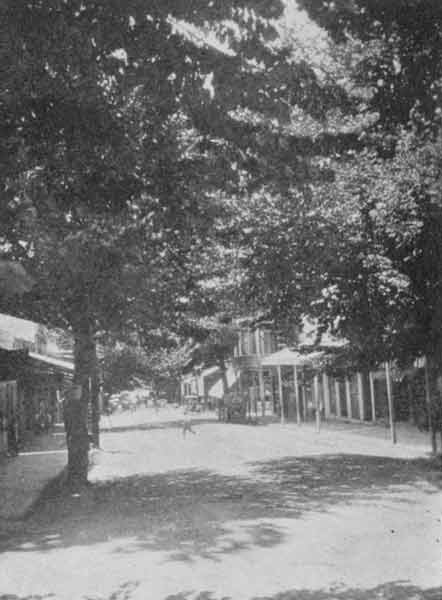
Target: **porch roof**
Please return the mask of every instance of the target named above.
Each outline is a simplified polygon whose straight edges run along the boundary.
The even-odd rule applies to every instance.
[[[74,364],[70,361],[68,361],[32,352],[29,352],[29,358],[38,363],[46,365],[55,369],[71,373],[74,371]]]
[[[324,352],[320,351],[316,351],[305,354],[288,348],[284,348],[262,359],[261,363],[263,367],[276,366],[313,366],[319,358],[323,357]]]
[[[217,366],[213,366],[205,369],[201,372],[202,377],[207,377],[212,375],[219,371],[219,367]]]

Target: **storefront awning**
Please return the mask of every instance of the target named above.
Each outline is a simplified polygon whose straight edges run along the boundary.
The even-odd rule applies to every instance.
[[[32,352],[29,352],[29,358],[38,363],[42,365],[46,365],[56,370],[57,370],[69,373],[73,373],[74,369],[74,365],[72,362],[40,354]]]

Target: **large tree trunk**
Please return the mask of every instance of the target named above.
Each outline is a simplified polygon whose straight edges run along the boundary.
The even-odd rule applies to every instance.
[[[84,401],[84,392],[82,386],[74,381],[74,384],[67,397],[64,408],[64,415],[68,453],[68,483],[75,488],[83,486],[87,483],[89,442],[87,426],[87,402]]]
[[[370,398],[371,393],[370,390],[370,369],[368,365],[363,365],[361,369],[362,387],[362,394],[364,399],[363,406],[364,414],[359,416],[362,418],[360,419],[366,421],[372,421],[373,419],[371,403]]]
[[[99,449],[100,443],[100,431],[99,427],[100,419],[99,381],[98,374],[98,362],[96,348],[96,344],[94,339],[92,336],[93,347],[91,347],[89,381],[89,400],[91,404],[91,425],[92,441],[95,447]]]
[[[89,437],[88,428],[88,406],[91,399],[95,400],[92,404],[92,421],[93,441],[98,445],[99,420],[98,407],[98,390],[96,348],[92,327],[86,318],[84,321],[78,322],[73,326],[74,346],[74,387],[68,398],[66,422],[68,453],[68,481],[75,486],[81,486],[87,482],[88,468]]]

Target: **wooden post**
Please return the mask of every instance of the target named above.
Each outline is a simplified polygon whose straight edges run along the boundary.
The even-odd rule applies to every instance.
[[[19,408],[19,417],[20,439],[23,439],[25,432],[26,428],[25,415],[24,392],[23,387],[19,386],[17,381],[17,389]],[[60,395],[57,396],[57,422],[61,422],[62,418],[61,418]],[[59,395],[59,390],[56,391]]]
[[[0,412],[0,434],[1,438],[0,451],[7,454],[8,449],[7,428],[7,386],[6,382],[0,382],[0,406],[2,409]]]
[[[246,371],[240,367],[238,369],[237,382],[236,393],[236,397],[240,399],[241,405],[243,405],[243,373]]]
[[[301,423],[300,402],[299,394],[297,369],[296,365],[293,366],[294,388],[295,394],[296,410],[297,424],[300,425]]]
[[[239,331],[238,340],[238,356],[242,356],[243,354],[243,346],[244,332],[242,329]]]
[[[376,409],[375,394],[375,390],[373,372],[369,370],[370,395],[371,406],[372,416],[372,423],[376,422]]]
[[[261,356],[262,355],[261,342],[261,337],[259,328],[255,330],[255,336],[256,354],[257,356]]]
[[[429,431],[431,439],[432,452],[435,456],[437,453],[437,446],[436,435],[434,430],[432,421],[431,398],[430,379],[429,375],[428,362],[427,357],[425,357],[424,362],[425,386],[425,397],[427,410]]]
[[[387,395],[389,414],[390,432],[392,444],[396,444],[397,439],[396,435],[396,431],[394,411],[392,388],[391,375],[390,366],[389,362],[386,362],[385,365],[386,381],[387,387]]]
[[[335,379],[334,384],[335,388],[336,404],[336,415],[339,419],[341,416],[341,398],[340,387],[340,383],[338,379]]]
[[[260,363],[258,370],[258,379],[259,395],[259,399],[261,403],[262,415],[264,418],[265,416],[266,411],[265,404],[265,392],[264,388],[263,369],[261,364]]]
[[[319,383],[318,379],[318,375],[316,375],[315,374],[313,384],[314,382],[314,400],[315,412],[316,430],[319,434],[321,423],[320,405],[319,400],[319,391],[318,387]]]
[[[56,391],[56,404],[57,402],[56,409],[56,415],[57,423],[59,423],[62,421],[61,408],[61,394],[60,389],[57,388]]]
[[[364,391],[363,384],[362,375],[359,371],[357,374],[358,392],[358,397],[359,407],[360,419],[362,423],[364,420],[365,412]]]
[[[254,398],[254,402],[255,416],[256,418],[258,415],[258,404],[262,399],[263,396],[262,391],[260,377],[260,372],[261,368],[260,359],[262,352],[261,353],[260,332],[260,328],[256,328],[254,334],[255,332],[255,337],[256,353],[258,364],[258,379],[257,394]],[[255,381],[256,384],[256,378]]]
[[[194,371],[195,389],[197,397],[199,397],[200,392],[199,381],[198,372],[196,371]]]
[[[350,420],[352,417],[352,412],[351,397],[350,380],[348,376],[345,379],[346,398],[347,412],[347,416]]]
[[[330,416],[330,400],[329,383],[327,374],[324,372],[322,375],[323,388],[324,408],[324,414],[325,418],[329,418]]]
[[[303,374],[303,382],[301,386],[302,399],[303,407],[303,411],[304,421],[308,420],[307,419],[307,401],[305,387],[305,382],[304,371]]]
[[[286,423],[285,422],[284,406],[283,397],[282,376],[281,369],[281,365],[277,365],[278,383],[278,389],[280,406],[281,414],[280,419],[282,424]]]

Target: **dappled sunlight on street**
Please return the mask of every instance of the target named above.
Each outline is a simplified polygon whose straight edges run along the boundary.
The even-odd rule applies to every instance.
[[[308,428],[272,426],[223,425],[205,417],[194,423],[196,434],[183,437],[176,412],[170,411],[162,417],[141,423],[142,413],[117,420],[102,436],[102,449],[94,453],[91,475],[92,485],[79,495],[65,495],[54,487],[14,535],[0,539],[4,567],[2,590],[19,598],[52,593],[57,598],[204,600],[234,599],[243,600],[371,600],[375,597],[387,600],[414,600],[438,596],[422,596],[420,591],[442,586],[440,526],[441,474],[421,454],[409,448],[394,448],[366,438],[358,440],[341,432],[315,434]],[[367,590],[379,590],[378,596],[369,596]]]
[[[0,166],[0,600],[442,600],[442,0],[1,0]]]

